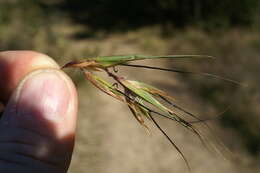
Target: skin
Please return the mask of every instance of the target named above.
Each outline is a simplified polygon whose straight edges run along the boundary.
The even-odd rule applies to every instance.
[[[63,173],[67,172],[70,162],[73,149],[77,114],[77,93],[74,85],[69,77],[60,70],[56,62],[49,57],[43,54],[31,51],[6,51],[0,53],[0,100],[4,108],[4,111],[0,120],[0,172],[11,173],[31,173],[35,172],[42,173]]]

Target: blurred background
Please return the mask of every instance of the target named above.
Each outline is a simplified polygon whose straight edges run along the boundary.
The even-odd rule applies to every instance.
[[[193,173],[215,173],[219,172],[238,173],[251,173],[260,172],[260,96],[259,92],[260,54],[260,4],[258,0],[213,0],[209,1],[197,0],[134,0],[128,1],[112,0],[0,0],[0,50],[17,50],[28,49],[38,51],[46,54],[58,61],[61,65],[72,60],[101,55],[134,54],[158,55],[165,54],[205,54],[215,56],[217,60],[193,60],[173,61],[159,60],[154,62],[148,61],[144,64],[188,70],[213,73],[242,82],[248,87],[235,86],[226,82],[196,75],[186,75],[139,69],[119,68],[119,73],[131,79],[141,80],[170,92],[179,105],[202,118],[211,118],[230,107],[219,119],[208,121],[214,128],[213,134],[200,124],[196,124],[205,134],[208,143],[214,143],[224,155],[229,155],[227,160],[215,153],[205,149],[197,138],[174,122],[159,117],[155,118],[182,150],[189,162]],[[80,109],[75,150],[69,172],[74,173],[90,172],[101,173],[129,173],[188,172],[184,162],[178,153],[156,129],[151,126],[152,136],[147,135],[144,130],[135,120],[126,106],[105,95],[86,82],[79,72],[74,70],[68,70],[78,88],[80,100]],[[222,147],[220,142],[211,142],[212,135],[219,138],[232,154]]]

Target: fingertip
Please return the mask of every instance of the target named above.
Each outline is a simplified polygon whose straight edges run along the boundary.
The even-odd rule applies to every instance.
[[[42,69],[34,71],[29,74],[20,82],[18,86],[14,91],[6,107],[3,115],[2,122],[9,125],[30,129],[39,133],[42,134],[50,135],[56,138],[61,138],[75,133],[78,105],[78,101],[77,92],[75,87],[72,81],[65,73],[60,70],[55,69],[51,68],[52,69]]]

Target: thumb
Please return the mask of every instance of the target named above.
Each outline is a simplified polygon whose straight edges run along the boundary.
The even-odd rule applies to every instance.
[[[23,79],[13,93],[6,107],[2,118],[0,121],[0,172],[46,172],[50,173],[55,172],[66,172],[68,168],[70,161],[73,148],[77,109],[77,96],[75,87],[71,81],[62,71],[55,69],[41,69],[30,73]]]

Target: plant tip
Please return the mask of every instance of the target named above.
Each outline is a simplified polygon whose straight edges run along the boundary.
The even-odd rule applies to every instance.
[[[79,62],[75,61],[72,61],[70,62],[69,62],[62,66],[61,69],[67,68],[70,67],[71,67]]]

